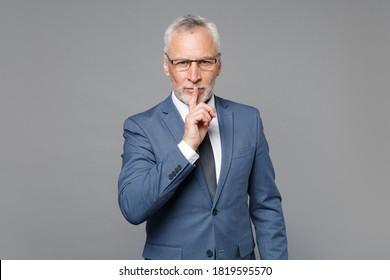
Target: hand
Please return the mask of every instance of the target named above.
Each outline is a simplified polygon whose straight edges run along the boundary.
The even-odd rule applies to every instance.
[[[209,125],[212,120],[216,115],[215,109],[211,107],[204,103],[197,104],[198,96],[198,87],[195,86],[189,104],[189,112],[185,120],[185,126],[183,138],[184,141],[196,151],[203,140],[208,130]]]

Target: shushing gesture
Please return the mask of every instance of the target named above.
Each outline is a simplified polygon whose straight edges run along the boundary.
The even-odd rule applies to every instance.
[[[215,109],[202,102],[202,103],[197,104],[198,97],[199,93],[197,85],[194,88],[189,104],[189,112],[185,119],[185,125],[183,139],[185,142],[195,150],[197,150],[199,146],[202,142],[208,130],[210,124],[213,118],[216,117],[216,113]]]

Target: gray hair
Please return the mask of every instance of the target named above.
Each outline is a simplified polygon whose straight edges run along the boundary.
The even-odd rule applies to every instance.
[[[164,52],[168,52],[168,46],[171,39],[173,33],[178,30],[187,31],[192,30],[197,27],[203,27],[207,28],[210,32],[214,40],[215,46],[218,53],[221,51],[221,47],[220,42],[218,30],[214,22],[208,20],[199,16],[190,15],[186,15],[181,17],[174,20],[171,25],[169,25],[165,32],[164,39]]]

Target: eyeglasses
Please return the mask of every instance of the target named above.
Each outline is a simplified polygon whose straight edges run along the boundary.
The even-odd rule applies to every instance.
[[[169,54],[165,53],[169,61],[176,71],[187,71],[191,66],[194,61],[201,70],[206,71],[210,71],[214,69],[216,64],[218,61],[219,53],[216,57],[210,58],[204,58],[196,60],[182,59],[172,59],[167,55]]]

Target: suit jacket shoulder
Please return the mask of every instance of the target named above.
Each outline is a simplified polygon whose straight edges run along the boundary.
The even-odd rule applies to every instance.
[[[126,121],[130,119],[137,122],[141,121],[144,122],[148,120],[152,120],[157,115],[163,113],[168,113],[172,110],[174,110],[174,105],[171,99],[171,98],[170,94],[167,98],[154,106],[142,112],[137,113],[127,118]]]

